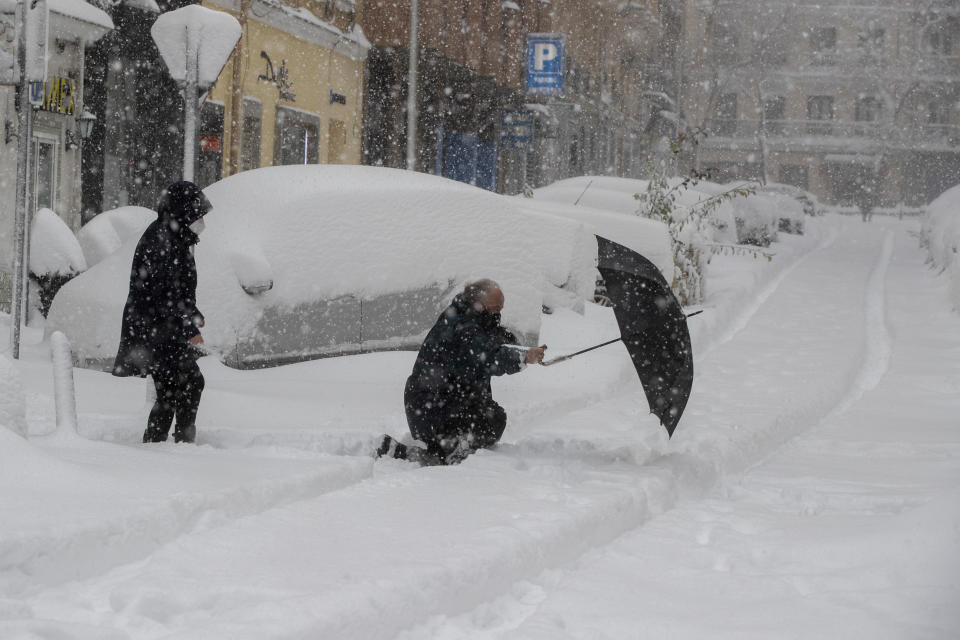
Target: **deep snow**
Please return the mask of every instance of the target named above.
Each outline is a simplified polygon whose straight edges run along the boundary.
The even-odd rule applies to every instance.
[[[29,440],[0,428],[0,638],[769,638],[956,638],[960,629],[960,324],[948,301],[946,280],[928,268],[914,235],[920,223],[877,217],[872,224],[831,216],[809,220],[807,236],[780,236],[771,261],[743,255],[713,257],[704,314],[690,320],[698,375],[687,411],[671,441],[648,411],[626,354],[619,345],[496,381],[494,392],[511,416],[503,445],[454,467],[418,469],[397,460],[373,461],[367,454],[379,434],[405,432],[399,395],[415,354],[396,352],[331,359],[261,371],[232,371],[207,358],[200,362],[207,378],[197,446],[138,444],[145,417],[145,382],[76,371],[81,438],[55,433],[49,346],[29,329],[23,359],[15,365],[25,390]],[[617,335],[610,310],[588,305],[584,317],[563,308],[543,319],[542,338],[556,355]]]

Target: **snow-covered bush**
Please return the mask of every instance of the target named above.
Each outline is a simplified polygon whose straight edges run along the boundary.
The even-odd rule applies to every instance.
[[[758,193],[748,198],[739,200],[735,208],[735,217],[738,243],[764,247],[768,246],[777,239],[778,217],[777,212],[781,202],[771,194]]]
[[[4,354],[0,354],[0,428],[7,428],[20,435],[25,437],[27,433],[25,402],[24,392],[19,371],[15,363]]]
[[[144,230],[157,216],[156,212],[146,208],[137,206],[125,206],[98,214],[78,231],[77,237],[88,267],[92,267],[119,249],[124,244],[135,238],[139,238]]]
[[[66,223],[54,212],[47,208],[42,208],[37,211],[31,224],[30,245],[30,272],[37,275],[75,275],[86,270],[87,266],[80,244]]]
[[[960,184],[948,190],[935,199],[928,207],[922,224],[921,235],[922,241],[928,252],[930,262],[940,270],[948,274],[951,300],[955,309],[960,311]]]
[[[56,293],[66,282],[87,269],[87,264],[78,240],[65,222],[53,211],[47,208],[41,208],[36,213],[31,224],[29,266],[30,275],[37,282],[39,294],[39,306],[41,313],[46,314]]]

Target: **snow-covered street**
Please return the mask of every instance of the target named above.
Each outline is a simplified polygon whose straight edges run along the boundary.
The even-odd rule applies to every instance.
[[[391,352],[336,358],[257,371],[234,371],[207,357],[201,363],[207,383],[198,419],[198,445],[140,444],[146,414],[144,381],[85,370],[75,371],[81,435],[55,432],[49,344],[30,334],[19,367],[26,393],[30,439],[0,428],[0,638],[364,638],[583,638],[957,638],[960,628],[960,319],[950,308],[946,281],[927,266],[915,236],[919,221],[879,217],[870,225],[848,217],[808,218],[806,236],[781,235],[770,261],[745,254],[713,257],[703,314],[690,320],[697,371],[691,400],[672,441],[651,415],[625,349],[616,344],[551,368],[534,367],[494,382],[494,394],[510,416],[503,444],[452,467],[424,467],[370,456],[381,433],[405,434],[401,396],[415,353]],[[541,338],[558,356],[618,335],[611,310],[589,305],[584,317],[563,309],[544,317]]]

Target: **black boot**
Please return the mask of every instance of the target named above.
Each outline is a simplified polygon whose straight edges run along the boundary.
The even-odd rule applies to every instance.
[[[407,459],[407,446],[386,434],[376,452],[376,458],[385,457],[390,457],[398,459]]]
[[[155,428],[148,427],[143,434],[143,443],[157,443],[166,441],[168,437],[167,433]]]
[[[174,432],[174,441],[177,443],[183,442],[184,443],[194,443],[196,435],[196,425],[189,425],[181,429],[178,425]]]

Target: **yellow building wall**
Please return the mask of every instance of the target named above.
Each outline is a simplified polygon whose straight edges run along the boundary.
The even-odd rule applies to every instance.
[[[303,40],[281,30],[257,21],[250,14],[241,41],[243,51],[242,84],[244,97],[259,100],[262,106],[260,166],[274,165],[276,107],[286,107],[319,117],[319,163],[361,164],[362,95],[364,60],[356,60],[316,44]],[[223,176],[229,175],[232,80],[235,52],[225,66],[209,96],[210,100],[224,104],[224,132],[222,142]],[[294,101],[280,98],[278,86],[258,78],[266,72],[266,60],[261,57],[261,50],[269,55],[275,75],[285,60],[288,81],[293,85],[288,89],[296,96]],[[345,97],[346,105],[331,101],[331,91]],[[331,120],[336,139],[330,141]],[[221,7],[204,3],[208,8],[223,11]],[[237,121],[242,123],[242,114],[237,114]]]

